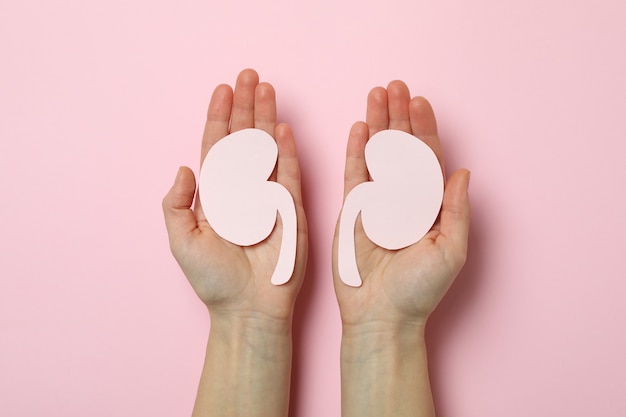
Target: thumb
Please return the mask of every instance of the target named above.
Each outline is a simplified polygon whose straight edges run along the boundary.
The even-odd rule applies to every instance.
[[[180,167],[173,185],[162,201],[162,205],[167,229],[170,240],[172,242],[184,237],[197,227],[197,219],[191,207],[192,206],[196,187],[195,177],[191,169],[187,167]]]

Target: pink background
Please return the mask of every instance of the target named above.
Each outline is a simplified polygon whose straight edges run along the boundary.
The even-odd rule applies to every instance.
[[[241,68],[253,67],[277,88],[280,120],[290,122],[297,135],[311,235],[309,274],[297,305],[292,415],[307,417],[340,415],[339,363],[340,323],[330,275],[331,234],[341,203],[344,148],[350,123],[363,117],[368,89],[397,78],[406,81],[413,94],[428,96],[436,110],[450,169],[466,166],[472,170],[473,223],[468,264],[429,324],[430,367],[439,416],[625,416],[625,274],[626,92],[626,11],[622,0],[575,1],[343,1],[208,2],[192,1],[1,1],[0,6],[0,414],[4,416],[183,416],[191,413],[210,320],[169,253],[160,204],[180,165],[199,166],[199,142],[210,92],[219,82],[232,83]]]

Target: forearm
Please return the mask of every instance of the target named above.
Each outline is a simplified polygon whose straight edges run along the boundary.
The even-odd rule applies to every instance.
[[[344,326],[341,353],[342,417],[390,416],[397,417],[434,417],[434,410],[428,374],[426,350],[424,339],[424,325],[386,326],[377,324],[364,328],[351,328]]]
[[[219,318],[212,316],[211,327],[207,348],[206,357],[193,414],[194,417],[236,416],[269,416],[276,417],[287,416],[288,410],[292,348],[291,343],[291,323],[270,323],[250,318]]]

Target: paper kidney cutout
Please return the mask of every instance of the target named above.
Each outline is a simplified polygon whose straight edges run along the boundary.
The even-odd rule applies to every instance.
[[[366,164],[372,181],[361,183],[351,190],[345,199],[339,222],[338,253],[338,271],[341,279],[346,285],[358,287],[362,283],[359,273],[355,253],[354,227],[360,212],[365,233],[370,240],[377,245],[390,250],[398,250],[418,242],[430,229],[436,220],[442,204],[444,184],[442,170],[436,156],[429,146],[418,138],[405,132],[396,130],[384,130],[373,135],[366,144],[365,151]]]
[[[237,245],[250,246],[259,243],[271,234],[277,221],[277,214],[281,216],[283,231],[279,255],[271,280],[271,284],[278,285],[286,283],[292,275],[295,262],[297,233],[296,212],[292,196],[286,188],[277,182],[268,180],[277,162],[278,152],[277,146],[273,138],[263,130],[250,128],[235,132],[223,138],[214,144],[205,157],[200,173],[199,196],[206,219],[216,233],[221,237]]]

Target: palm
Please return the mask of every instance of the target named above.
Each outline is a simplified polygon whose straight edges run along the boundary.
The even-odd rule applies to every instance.
[[[201,153],[202,161],[214,144],[230,133],[246,128],[253,127],[264,130],[275,138],[279,149],[277,168],[270,179],[281,183],[292,194],[296,208],[298,236],[295,266],[291,281],[279,287],[272,285],[270,281],[280,250],[282,231],[282,225],[279,218],[270,236],[256,245],[242,247],[228,242],[217,235],[205,218],[201,204],[195,192],[195,181],[191,170],[183,168],[176,183],[164,201],[164,206],[172,250],[182,269],[200,298],[210,309],[227,313],[260,314],[282,319],[289,317],[303,276],[306,257],[307,235],[300,190],[299,168],[292,135],[287,125],[276,125],[276,109],[273,88],[268,84],[259,84],[255,71],[245,70],[240,74],[234,92],[227,86],[223,85],[216,88],[209,106]],[[190,209],[195,195],[195,208]]]
[[[287,308],[293,301],[290,293],[272,291],[276,288],[269,282],[280,250],[282,228],[279,224],[269,237],[261,243],[253,246],[244,247],[233,244],[223,239],[214,232],[207,222],[204,220],[199,222],[198,232],[184,258],[179,260],[182,268],[196,292],[204,303],[216,309],[226,308],[231,311],[253,311],[270,314],[271,310],[284,303]],[[265,307],[270,307],[267,312]]]
[[[464,262],[465,248],[462,239],[466,239],[467,227],[466,221],[451,221],[451,211],[457,211],[456,204],[462,197],[459,183],[462,179],[462,171],[451,177],[446,188],[441,218],[422,240],[404,249],[392,251],[379,247],[368,239],[359,220],[355,228],[355,245],[358,268],[363,282],[361,287],[355,288],[344,286],[337,276],[335,248],[335,286],[344,324],[358,324],[382,320],[396,322],[411,320],[424,321],[436,306],[454,279]],[[408,90],[402,82],[392,82],[388,91],[381,89],[373,89],[368,99],[367,124],[357,123],[352,129],[349,141],[346,168],[346,194],[359,183],[369,180],[364,158],[364,147],[369,137],[378,131],[389,128],[402,130],[420,137],[434,150],[438,157],[442,161],[441,149],[432,110],[426,101],[420,98],[410,100]]]

